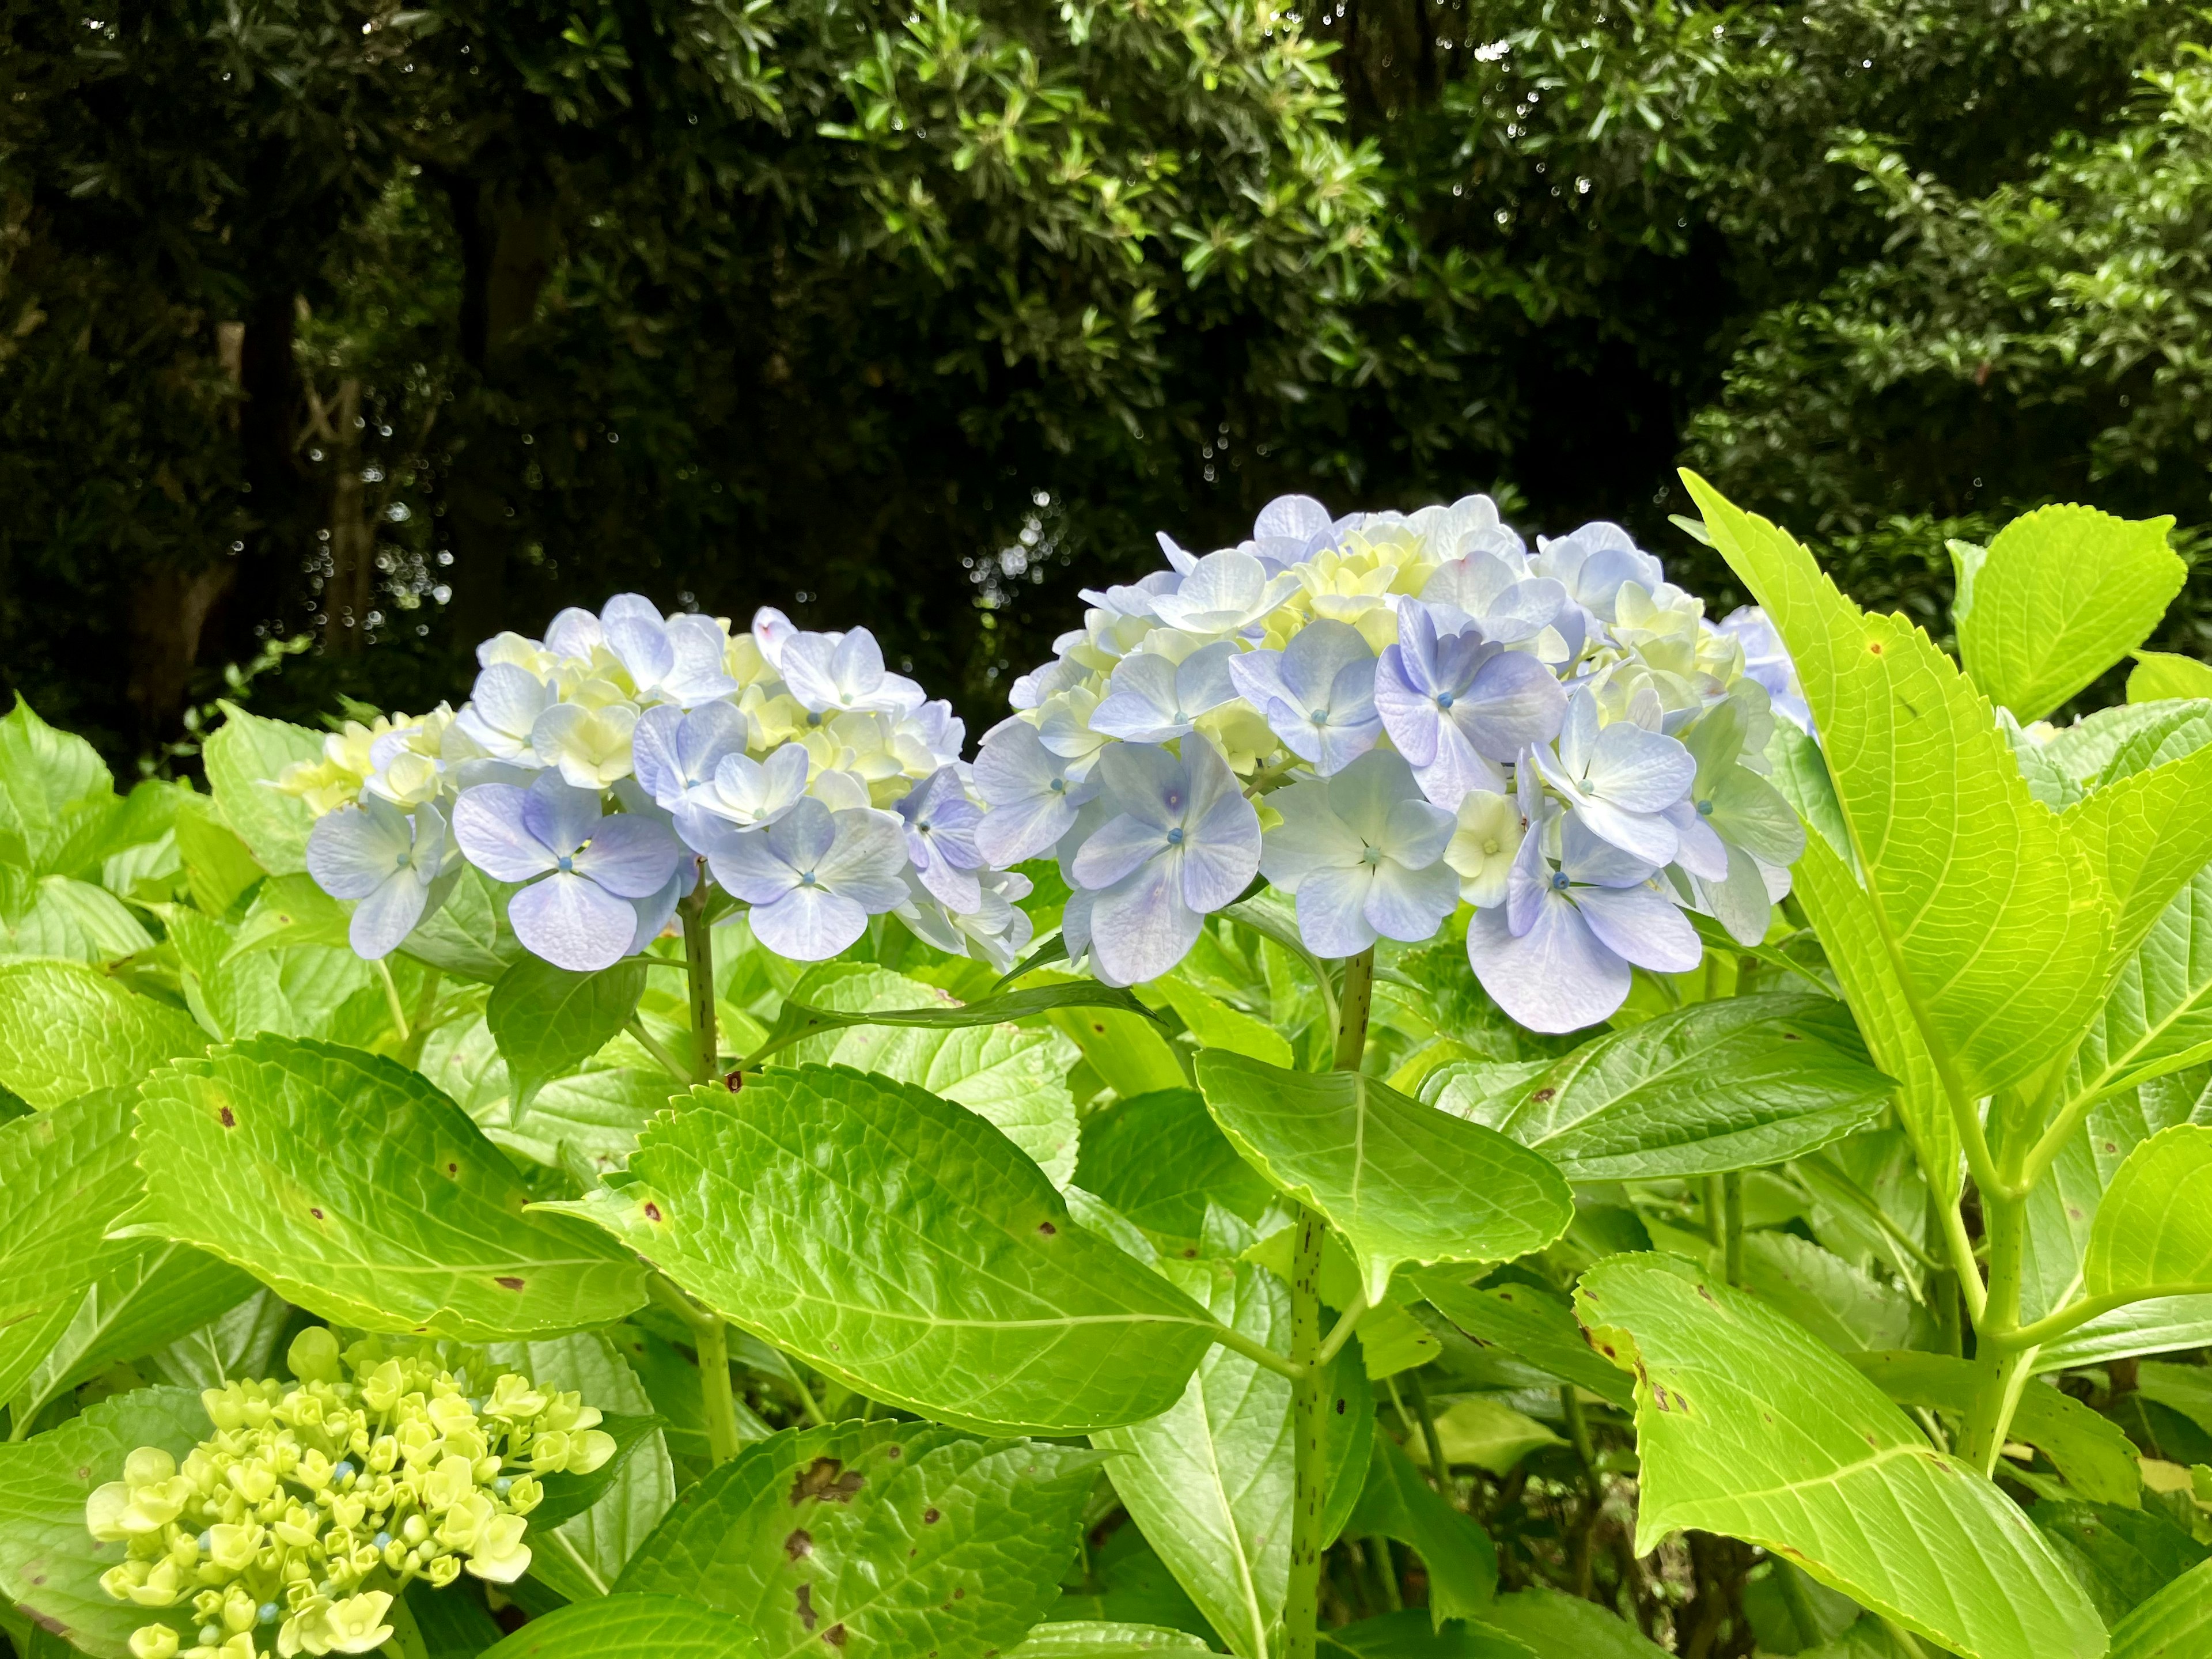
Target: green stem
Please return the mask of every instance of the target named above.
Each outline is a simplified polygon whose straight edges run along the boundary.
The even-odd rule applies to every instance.
[[[1562,1409],[1571,1443],[1583,1469],[1589,1488],[1594,1498],[1601,1488],[1595,1458],[1594,1444],[1589,1431],[1586,1414],[1575,1388],[1571,1384],[1560,1387],[1559,1395]]]
[[[704,913],[712,890],[702,872],[697,889],[678,906],[681,916],[694,1046],[693,1081],[702,1084],[714,1082],[720,1074],[711,931]]]
[[[1320,1213],[1301,1205],[1295,1209],[1291,1300],[1291,1361],[1303,1369],[1293,1382],[1294,1486],[1285,1625],[1285,1659],[1315,1659],[1317,1642],[1318,1596],[1327,1478],[1322,1447],[1327,1411],[1328,1373],[1320,1352],[1323,1342],[1320,1282],[1328,1224]],[[1372,949],[1345,961],[1342,987],[1334,1001],[1337,1018],[1334,1068],[1357,1073],[1364,1055],[1373,977]]]
[[[703,1421],[712,1461],[718,1465],[734,1457],[743,1443],[739,1435],[731,1373],[726,1328],[719,1315],[698,1303],[664,1275],[654,1274],[649,1282],[653,1297],[682,1321],[691,1332],[700,1373]]]
[[[1369,1309],[1364,1289],[1355,1297],[1352,1304],[1341,1311],[1338,1319],[1322,1342],[1316,1356],[1316,1363],[1324,1366],[1330,1363],[1343,1347]]]
[[[691,1069],[682,1063],[667,1047],[653,1036],[640,1017],[633,1014],[624,1028],[643,1048],[676,1079],[689,1082],[692,1077]]]
[[[1826,1638],[1804,1577],[1788,1561],[1776,1561],[1774,1567],[1785,1602],[1801,1638],[1801,1652],[1818,1646]]]
[[[792,1376],[792,1384],[799,1397],[802,1412],[811,1425],[824,1426],[829,1420],[816,1396],[794,1370]]]
[[[441,971],[434,968],[426,968],[411,1020],[411,1034],[403,1040],[398,1057],[409,1067],[417,1066],[436,1012],[437,999],[442,979]]]
[[[1389,1540],[1378,1534],[1370,1536],[1366,1541],[1370,1571],[1380,1591],[1380,1598],[1385,1609],[1389,1612],[1401,1611],[1403,1605],[1402,1594]]]
[[[1989,1266],[1987,1297],[1977,1332],[1983,1340],[1975,1361],[1981,1376],[1960,1437],[1960,1455],[1987,1474],[1992,1474],[2017,1401],[2029,1350],[2012,1350],[2003,1340],[2018,1329],[2025,1267],[2026,1204],[2019,1198],[1993,1196],[1986,1192],[1982,1195]]]
[[[1407,1390],[1410,1395],[1427,1455],[1431,1480],[1439,1492],[1450,1500],[1453,1491],[1449,1467],[1434,1413],[1418,1367],[1406,1373]]]
[[[374,962],[386,1000],[388,1012],[399,1042],[404,1046],[410,1040],[411,1030],[387,960],[380,957]]]
[[[1227,1326],[1218,1326],[1213,1332],[1214,1340],[1221,1346],[1269,1370],[1294,1381],[1304,1374],[1304,1367]]]
[[[1725,1279],[1731,1286],[1740,1286],[1743,1281],[1744,1210],[1743,1175],[1740,1172],[1729,1172],[1723,1177],[1723,1263]]]

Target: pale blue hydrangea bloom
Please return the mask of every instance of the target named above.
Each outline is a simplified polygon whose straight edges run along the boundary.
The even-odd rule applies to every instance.
[[[793,699],[814,713],[870,712],[903,716],[919,709],[927,699],[923,689],[909,678],[886,670],[879,646],[869,630],[860,628],[843,634],[795,632],[783,644],[775,663]]]
[[[1419,597],[1425,605],[1453,611],[1475,622],[1484,638],[1503,644],[1516,644],[1536,639],[1545,629],[1557,625],[1570,608],[1566,588],[1555,579],[1528,576],[1524,561],[1480,550],[1440,566],[1425,584]],[[1571,623],[1575,636],[1563,641],[1571,656],[1578,653],[1581,642],[1579,623]]]
[[[1592,834],[1656,868],[1674,861],[1680,849],[1681,836],[1668,814],[1686,796],[1695,777],[1696,763],[1680,742],[1625,719],[1601,726],[1595,696],[1586,688],[1574,696],[1559,737],[1556,755],[1538,750],[1534,761],[1545,782],[1565,797]]]
[[[987,862],[976,845],[975,833],[982,814],[968,795],[957,768],[947,764],[915,786],[893,808],[904,825],[908,854],[915,878],[938,902],[957,914],[973,913],[982,905],[980,876]]]
[[[690,800],[696,790],[710,789],[725,759],[745,756],[750,723],[739,710],[727,702],[708,702],[688,712],[672,703],[649,708],[639,718],[632,735],[634,775],[638,783],[657,806],[672,812]]]
[[[1428,799],[1450,811],[1470,787],[1501,792],[1507,782],[1502,765],[1528,745],[1548,742],[1559,731],[1567,699],[1555,675],[1537,659],[1486,640],[1473,623],[1454,629],[1419,601],[1400,607],[1400,640],[1382,653],[1376,675],[1375,706],[1395,744],[1411,763]]]
[[[1326,778],[1375,747],[1383,728],[1375,702],[1376,659],[1363,635],[1347,623],[1322,618],[1306,624],[1283,651],[1256,650],[1234,657],[1228,665],[1237,692],[1259,710],[1284,745]]]
[[[711,873],[726,890],[752,906],[750,920],[756,937],[770,950],[793,961],[818,961],[835,956],[861,937],[870,915],[891,912],[909,898],[903,874],[908,864],[902,822],[893,814],[862,806],[834,811],[810,796],[771,823],[733,836],[710,854]]]
[[[1633,582],[1647,593],[1656,593],[1663,581],[1663,568],[1656,557],[1638,549],[1628,532],[1609,521],[1593,521],[1558,539],[1539,537],[1539,553],[1529,562],[1533,574],[1560,581],[1571,599],[1601,623],[1615,620],[1615,603],[1622,586]]]
[[[1005,972],[1034,937],[1034,925],[1016,903],[1033,891],[1033,884],[1018,872],[988,869],[981,872],[979,902],[965,913],[951,910],[924,887],[910,867],[905,875],[908,896],[894,912],[917,937],[949,954],[970,956],[990,963],[997,971]]]
[[[1194,941],[1205,915],[1236,901],[1257,872],[1261,843],[1257,815],[1219,751],[1196,735],[1184,741],[1181,757],[1154,744],[1117,743],[1102,752],[1097,763],[1107,803],[1115,813],[1087,838],[1072,862],[1081,902],[1070,902],[1070,954],[1087,942],[1098,975],[1109,983],[1125,985],[1158,976],[1176,965]]]
[[[789,742],[771,751],[765,760],[757,762],[741,752],[720,757],[710,781],[691,787],[672,814],[678,831],[694,850],[710,857],[737,832],[772,823],[791,811],[805,794],[810,775],[811,759],[803,745]]]
[[[470,861],[499,881],[528,884],[508,902],[508,921],[519,939],[535,954],[571,971],[594,971],[607,967],[637,948],[642,918],[632,901],[649,901],[657,910],[679,874],[682,850],[665,823],[641,813],[605,817],[597,792],[574,788],[549,772],[525,788],[502,784],[482,784],[462,793],[453,810],[453,836]]]
[[[495,662],[479,672],[468,701],[456,718],[456,724],[488,757],[535,764],[532,733],[538,717],[559,698],[554,686],[514,663]]]
[[[1164,625],[1200,637],[1218,637],[1237,634],[1258,623],[1299,590],[1296,576],[1271,574],[1260,557],[1239,550],[1224,550],[1200,557],[1173,592],[1153,595],[1151,613]]]
[[[1744,650],[1746,675],[1761,685],[1769,694],[1772,708],[1808,735],[1814,733],[1814,720],[1795,665],[1771,622],[1759,606],[1744,606],[1730,613],[1718,625],[1719,631],[1736,640]]]
[[[1626,998],[1633,965],[1663,972],[1686,972],[1702,961],[1702,945],[1694,929],[1655,879],[1660,872],[1592,834],[1572,811],[1563,814],[1533,786],[1534,767],[1523,761],[1518,800],[1528,829],[1509,877],[1506,903],[1474,915],[1468,933],[1468,960],[1483,988],[1509,1016],[1530,1030],[1555,1033],[1578,1030],[1611,1017]],[[1556,832],[1559,851],[1556,860],[1545,854],[1545,842]]]
[[[1283,821],[1264,831],[1261,870],[1277,890],[1294,895],[1301,936],[1316,954],[1331,958],[1354,955],[1383,938],[1413,943],[1431,937],[1460,901],[1460,876],[1441,860],[1456,825],[1455,815],[1425,800],[1405,759],[1395,754],[1374,749],[1331,775],[1297,783],[1269,799]]]
[[[1047,747],[1033,726],[1011,719],[988,734],[972,769],[975,787],[989,809],[976,831],[977,846],[992,865],[1007,866],[1048,852],[1074,826],[1079,809],[1098,792],[1097,778],[1089,768],[1079,769]]]
[[[1192,731],[1195,720],[1237,695],[1229,671],[1237,647],[1225,641],[1200,647],[1178,663],[1164,655],[1146,652],[1127,656],[1114,668],[1109,693],[1091,714],[1091,731],[1128,741],[1167,743]]]
[[[452,849],[445,819],[435,803],[424,802],[409,812],[373,793],[356,805],[342,806],[315,821],[305,851],[308,871],[323,890],[337,898],[360,901],[349,925],[349,939],[356,955],[373,960],[386,957],[408,936],[451,884]]]

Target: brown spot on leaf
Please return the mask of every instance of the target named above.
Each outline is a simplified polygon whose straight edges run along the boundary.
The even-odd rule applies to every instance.
[[[1803,1040],[1799,1034],[1786,1030],[1782,1033],[1783,1041],[1790,1042],[1800,1042]]]
[[[1335,1401],[1335,1410],[1338,1415],[1345,1414],[1346,1408],[1346,1401],[1340,1396]]]
[[[810,1533],[801,1528],[793,1530],[784,1541],[783,1547],[788,1559],[797,1561],[811,1554],[812,1548],[812,1541]]]
[[[797,1587],[795,1598],[797,1614],[804,1628],[811,1633],[817,1621],[817,1617],[811,1601],[811,1583],[801,1583]]]
[[[941,1518],[939,1510],[933,1507],[925,1509],[923,1518],[925,1524],[934,1524]]]
[[[963,1588],[956,1588],[953,1593],[953,1600],[964,1599],[965,1591]]]
[[[643,1206],[643,1212],[650,1223],[659,1224],[664,1218],[658,1205],[648,1200]]]
[[[449,1161],[446,1167],[446,1171],[449,1176],[458,1176],[458,1162]]]
[[[1879,656],[1884,653],[1884,647],[1880,641],[1869,641],[1868,647],[1870,653]]]
[[[1531,1099],[1538,1103],[1548,1103],[1555,1097],[1557,1091],[1555,1088],[1547,1086],[1538,1089],[1532,1093]]]
[[[1057,1229],[1049,1220],[1039,1223],[1037,1231],[1042,1235],[1047,1237],[1056,1236]]]
[[[822,1639],[832,1647],[842,1648],[846,1643],[846,1626],[841,1622],[831,1626],[823,1633]]]
[[[1696,1287],[1698,1293],[1711,1305],[1717,1307],[1717,1300],[1705,1284],[1699,1282]]]
[[[896,1460],[902,1455],[902,1447],[894,1444],[885,1448],[885,1456],[889,1459]]]
[[[513,1291],[520,1291],[525,1288],[526,1281],[521,1278],[512,1276],[496,1276],[495,1282],[501,1287]]]
[[[846,1470],[841,1460],[824,1456],[815,1460],[795,1480],[789,1497],[793,1507],[811,1499],[826,1499],[847,1504],[865,1485],[865,1478],[856,1472]]]
[[[726,1091],[734,1094],[741,1091],[744,1086],[744,1077],[741,1070],[732,1070],[725,1075],[724,1080]]]
[[[220,1120],[223,1127],[227,1128],[234,1127],[236,1122],[234,1113],[230,1106],[225,1105],[220,1109]]]
[[[319,1207],[310,1206],[310,1213],[313,1218],[319,1221],[325,1218],[324,1212]]]
[[[1189,1260],[1197,1258],[1198,1251],[1195,1247],[1188,1247],[1182,1253],[1184,1259]]]

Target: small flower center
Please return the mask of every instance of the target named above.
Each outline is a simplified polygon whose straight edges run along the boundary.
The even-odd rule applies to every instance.
[[[1501,849],[1499,842],[1494,838],[1485,840],[1482,847],[1486,855],[1497,855]]]
[[[396,858],[396,868],[404,870],[410,866],[411,857],[411,852],[400,852]]]
[[[562,872],[574,873],[574,855],[561,855],[556,858],[556,869]]]
[[[1185,831],[1179,826],[1170,829],[1165,836],[1170,846],[1181,846],[1185,839]]]
[[[817,711],[810,711],[807,714],[805,723],[809,727],[819,727],[823,723],[823,715]]]
[[[1696,802],[1696,811],[1699,816],[1710,817],[1715,810],[1712,801],[1708,799]]]
[[[1570,885],[1569,878],[1564,872],[1554,873],[1551,884],[1555,890],[1564,890]]]
[[[810,870],[800,873],[799,879],[800,886],[810,888],[816,886],[817,883],[816,872]]]
[[[1314,726],[1322,727],[1327,726],[1328,719],[1328,710],[1316,708],[1310,712],[1310,721]]]
[[[1370,845],[1363,852],[1361,862],[1370,867],[1379,866],[1383,855],[1378,848]]]
[[[1440,709],[1448,710],[1453,707],[1455,701],[1454,695],[1449,692],[1438,693],[1436,699],[1437,705]]]
[[[1065,779],[1055,777],[1049,781],[1048,787],[1049,792],[1057,794],[1065,794],[1067,786]]]

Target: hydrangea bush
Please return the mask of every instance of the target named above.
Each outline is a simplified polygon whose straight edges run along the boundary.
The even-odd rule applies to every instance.
[[[2183,580],[2166,528],[2058,507],[1958,545],[1957,661],[1903,619],[1861,613],[1787,535],[1690,479],[1707,536],[1759,603],[1717,622],[1613,526],[1526,541],[1480,496],[1401,515],[1272,502],[1248,539],[1101,592],[978,747],[859,629],[817,635],[763,610],[745,630],[627,596],[484,644],[468,699],[419,718],[357,709],[317,733],[234,709],[206,747],[207,787],[114,784],[89,748],[18,707],[0,726],[0,1624],[17,1654],[205,1659],[339,1653],[1097,1658],[1209,1650],[1254,1659],[1656,1653],[2172,1659],[2212,1613],[2212,668],[2138,650]],[[2059,724],[2052,715],[2132,650],[2129,702]]]

